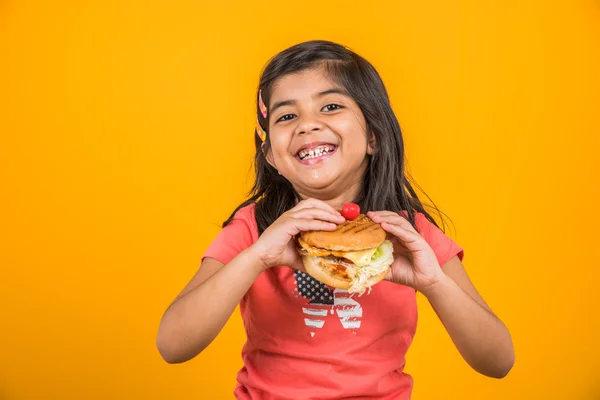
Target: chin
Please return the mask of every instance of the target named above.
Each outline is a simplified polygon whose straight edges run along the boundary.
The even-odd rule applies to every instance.
[[[330,188],[337,182],[339,178],[339,174],[334,174],[330,172],[320,171],[315,170],[313,171],[301,171],[301,173],[298,173],[293,181],[301,182],[300,185],[308,189],[313,190],[322,190]]]

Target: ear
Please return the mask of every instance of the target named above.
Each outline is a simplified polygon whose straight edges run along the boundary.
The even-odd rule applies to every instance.
[[[263,142],[261,145],[261,149],[267,161],[273,168],[277,169],[277,168],[274,161],[273,156],[271,151],[266,149],[266,142]]]
[[[369,137],[367,145],[367,154],[369,155],[373,155],[376,150],[376,138],[374,133],[370,131],[369,136]]]

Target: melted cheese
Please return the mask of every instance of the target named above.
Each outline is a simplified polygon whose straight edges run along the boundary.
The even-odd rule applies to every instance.
[[[325,257],[330,255],[333,253],[329,250],[316,248],[309,245],[300,237],[298,237],[298,241],[302,248],[307,251],[308,254],[312,256],[323,257]]]
[[[372,256],[376,251],[378,247],[374,247],[369,249],[359,251],[337,252],[336,251],[332,252],[334,256],[342,257],[347,259],[351,261],[359,267],[363,267],[369,265],[371,261]]]

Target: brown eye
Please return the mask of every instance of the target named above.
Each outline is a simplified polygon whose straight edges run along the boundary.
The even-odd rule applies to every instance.
[[[292,119],[296,116],[293,114],[287,114],[285,115],[284,115],[277,120],[276,123],[279,122],[287,121]]]
[[[322,111],[334,111],[342,108],[343,107],[337,104],[329,104],[324,107],[323,107]]]

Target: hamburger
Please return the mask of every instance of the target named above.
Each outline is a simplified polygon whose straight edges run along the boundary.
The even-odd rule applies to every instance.
[[[385,277],[394,259],[392,243],[386,239],[386,233],[380,226],[363,214],[359,214],[355,219],[347,220],[333,231],[303,231],[297,239],[299,252],[307,273],[320,282],[335,288],[346,290],[350,293],[357,293],[362,294]]]

